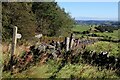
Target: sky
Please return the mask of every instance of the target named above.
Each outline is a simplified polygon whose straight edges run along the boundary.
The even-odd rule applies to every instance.
[[[120,0],[56,0],[54,1],[61,2],[120,2]]]
[[[89,20],[87,19],[92,20],[90,19],[95,20],[93,19],[97,20],[95,19],[100,20],[117,20],[118,16],[118,2],[58,2],[58,4],[61,8],[65,8],[65,10],[67,13],[71,13],[69,14],[73,17],[72,18],[84,20]]]

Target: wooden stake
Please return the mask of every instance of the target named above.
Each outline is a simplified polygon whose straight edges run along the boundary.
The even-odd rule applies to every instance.
[[[69,46],[70,38],[68,36],[66,39],[66,51],[69,51]]]
[[[73,48],[74,40],[72,37],[70,48],[71,50]]]
[[[11,58],[10,62],[11,60],[10,64],[12,66],[10,66],[12,70],[13,62],[13,57],[15,53],[16,49],[16,45],[17,39],[16,37],[17,33],[17,29],[16,25],[13,29],[13,34],[12,45]]]
[[[73,39],[73,34],[71,34],[70,39],[69,45],[69,49],[72,49],[73,43],[74,42]]]

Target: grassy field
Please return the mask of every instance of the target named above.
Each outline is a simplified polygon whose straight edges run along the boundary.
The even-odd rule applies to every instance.
[[[91,65],[86,63],[86,64],[81,62],[73,64],[70,64],[69,62],[58,71],[59,66],[60,66],[59,62],[58,62],[55,60],[49,60],[44,64],[40,64],[38,61],[37,65],[31,66],[27,68],[28,69],[19,73],[13,74],[15,75],[10,75],[10,72],[8,71],[4,71],[3,73],[3,77],[6,78],[49,78],[55,74],[56,76],[56,78],[75,78],[73,77],[78,78],[120,78],[120,76],[114,71],[116,70],[105,69],[105,68],[101,70],[99,70],[99,67]],[[86,50],[93,50],[91,51],[95,50],[98,53],[102,52],[100,51],[105,51],[109,52],[109,54],[116,57],[120,56],[119,50],[120,51],[118,47],[119,46],[118,43],[109,42],[105,41],[99,41],[93,44],[89,44],[91,45],[86,46]],[[107,33],[109,32],[99,33],[101,32],[94,33],[100,36],[105,36],[103,37],[107,36],[112,38],[113,39],[118,39],[118,32],[117,30],[112,33]],[[75,26],[72,30],[74,31],[78,31],[82,32],[90,29],[90,26],[80,26],[79,25]],[[48,43],[53,39],[56,41],[59,40],[59,41],[63,41],[64,38],[60,37],[62,38],[50,37],[44,37],[44,38],[40,40]],[[4,61],[8,62],[10,55],[9,57],[9,53],[5,53],[3,56]],[[79,34],[75,36],[79,37],[83,36],[86,37],[88,36],[81,34]],[[17,48],[19,48],[18,46]]]
[[[87,47],[86,49],[91,50],[95,50],[99,53],[101,51],[106,51],[110,52],[110,55],[119,56],[120,55],[119,52],[119,47],[118,49],[119,44],[118,43],[108,42],[106,41],[102,42],[104,41],[100,41],[96,43],[88,46]],[[98,35],[99,36],[104,38],[105,39],[110,40],[108,39],[115,40],[119,40],[119,35],[120,29],[118,30],[114,30],[113,33],[107,32],[102,32],[104,33],[98,32],[93,32],[93,33]],[[73,31],[85,31],[90,29],[90,26],[82,26],[76,25],[73,29]],[[76,37],[78,37],[78,38],[82,36],[86,37],[90,37],[85,35],[86,34],[77,34]],[[94,26],[93,27],[94,29]]]
[[[70,78],[72,76],[79,78],[118,78],[118,77],[114,72],[114,71],[104,69],[101,71],[98,70],[97,67],[89,66],[91,65],[83,64],[81,63],[80,65],[76,64],[74,65],[68,64],[64,67],[62,68],[60,72],[58,72],[57,77],[59,78],[63,77],[61,78]]]
[[[102,70],[98,70],[98,68],[90,65],[81,63],[79,64],[69,64],[69,63],[65,65],[60,71],[55,74],[56,76],[56,78],[74,78],[72,77],[81,78],[119,78],[115,72],[114,70],[108,70],[104,69]],[[10,72],[4,72],[3,75],[4,78],[11,78],[9,77],[13,78],[11,77],[18,78],[50,78],[53,74],[58,68],[58,67],[57,63],[56,65],[54,61],[51,62],[43,65],[38,65],[31,67],[25,71],[24,71],[21,73],[14,74],[12,77],[10,74]]]
[[[116,40],[120,39],[119,35],[120,29],[118,30],[114,30],[113,33],[105,32],[102,33],[100,32],[95,33],[100,36],[104,36],[104,38],[107,37],[111,37],[112,40],[116,39],[114,40]]]
[[[116,57],[120,56],[119,50],[118,46],[120,45],[117,43],[115,43],[103,41],[98,41],[100,42],[97,42],[93,44],[87,46],[86,49],[89,50],[94,50],[98,53],[102,52],[100,51],[105,51],[110,52],[108,53],[112,56],[116,56]]]
[[[56,62],[56,60],[49,60],[45,63],[47,64],[39,64],[39,63],[38,61],[37,65],[31,66],[27,68],[28,69],[19,73],[13,74],[15,75],[10,75],[10,72],[8,71],[4,71],[3,73],[3,77],[6,78],[50,78],[55,73],[55,74],[56,76],[56,78],[75,78],[73,77],[78,78],[120,78],[116,73],[115,70],[109,70],[105,69],[99,70],[98,67],[83,63],[79,62],[79,63],[72,64],[68,63],[59,70],[61,71],[59,71],[58,70],[59,64],[60,63]],[[105,51],[103,50],[107,51],[109,49],[111,51],[110,54],[116,56],[118,56],[118,53],[116,51],[118,50],[117,45],[118,44],[107,42],[98,42],[92,45],[90,45],[86,48],[92,50],[97,50],[95,51],[100,52],[101,50]],[[7,58],[7,56],[2,56],[5,57]],[[57,71],[59,72],[56,73],[55,72]],[[108,47],[111,46],[111,48]]]
[[[81,32],[86,31],[90,29],[90,26],[86,25],[75,25],[72,29],[73,32]],[[88,37],[86,35],[82,34],[76,34],[75,37],[77,38],[84,37]]]
[[[80,31],[81,32],[86,31],[90,29],[90,26],[86,25],[75,25],[72,30],[73,31]]]
[[[89,31],[92,33],[96,34],[98,36],[105,38],[105,39],[118,40],[120,39],[119,32],[120,32],[120,28],[119,30],[114,30],[112,33],[108,32],[102,32],[104,33],[99,32],[95,32]],[[89,30],[91,28],[92,28],[93,30],[94,26],[90,27],[91,26],[85,25],[75,25],[77,26],[73,27],[72,31],[81,32]],[[86,37],[87,37],[86,34],[76,34],[77,39],[78,38],[83,36]]]

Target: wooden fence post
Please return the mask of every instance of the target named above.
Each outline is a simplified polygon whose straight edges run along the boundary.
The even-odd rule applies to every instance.
[[[69,45],[69,49],[72,49],[74,41],[73,40],[73,34],[71,34],[70,39]]]
[[[69,51],[69,46],[70,38],[68,37],[66,37],[66,42],[65,40],[66,46],[66,51]]]
[[[16,37],[17,33],[17,27],[15,25],[13,29],[13,33],[12,46],[11,55],[10,66],[12,70],[13,62],[13,57],[15,53],[16,49],[16,45],[17,39]]]
[[[74,40],[72,37],[71,42],[70,49],[72,49],[73,48]]]

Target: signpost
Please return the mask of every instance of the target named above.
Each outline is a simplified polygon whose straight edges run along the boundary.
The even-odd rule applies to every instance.
[[[44,35],[41,34],[36,35],[34,36],[39,39],[40,38]]]
[[[17,34],[17,31],[18,29],[15,25],[13,29],[13,33],[12,46],[11,54],[10,67],[12,72],[13,61],[13,57],[15,53],[16,49],[17,38],[21,39],[20,38],[23,36],[21,34]]]
[[[17,38],[19,39],[23,36],[21,34],[17,34],[16,37]]]

